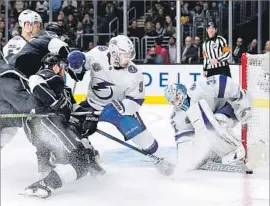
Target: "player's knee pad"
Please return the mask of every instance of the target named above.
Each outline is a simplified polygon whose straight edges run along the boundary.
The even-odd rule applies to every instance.
[[[73,167],[75,170],[77,175],[77,179],[78,179],[84,176],[88,173],[89,163],[89,156],[87,152],[87,151],[81,143],[76,150],[72,151],[69,155],[69,162]]]
[[[133,142],[146,152],[148,154],[154,154],[158,149],[158,142],[154,139],[152,135],[148,130],[144,130],[144,131],[132,138]]]

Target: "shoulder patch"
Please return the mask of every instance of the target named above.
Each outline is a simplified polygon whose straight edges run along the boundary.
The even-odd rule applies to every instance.
[[[102,70],[102,68],[99,63],[93,63],[92,66],[93,71],[97,72],[101,70]]]
[[[98,50],[102,51],[106,51],[108,48],[109,47],[103,46],[98,46]]]
[[[128,67],[128,71],[131,73],[137,73],[138,69],[133,65],[131,65]]]

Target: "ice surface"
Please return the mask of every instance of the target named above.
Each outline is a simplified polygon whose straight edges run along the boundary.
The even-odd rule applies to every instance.
[[[28,142],[23,132],[21,130],[16,136],[5,148],[1,150],[1,205],[4,206],[72,206],[205,206],[269,206],[269,169],[265,167],[259,169],[252,175],[247,175],[230,173],[199,171],[194,171],[181,176],[165,177],[159,174],[144,157],[100,135],[96,134],[91,137],[92,144],[100,151],[102,164],[108,173],[101,178],[86,177],[73,183],[66,185],[55,193],[48,199],[45,200],[17,195],[27,186],[37,180],[38,176],[33,147]],[[162,150],[171,161],[175,161],[175,151],[173,133],[168,120],[171,110],[170,106],[149,105],[142,107],[141,115],[149,129],[159,141]],[[99,128],[116,136],[120,136],[118,132],[109,125],[101,124]]]

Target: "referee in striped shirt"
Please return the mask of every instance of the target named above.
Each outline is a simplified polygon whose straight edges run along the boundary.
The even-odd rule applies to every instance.
[[[209,77],[214,75],[223,74],[223,75],[231,77],[231,74],[228,61],[230,57],[230,54],[231,50],[228,46],[226,40],[221,36],[217,35],[217,31],[216,26],[214,22],[209,22],[207,26],[208,39],[204,42],[202,47],[203,51],[204,62],[203,63],[204,76]]]

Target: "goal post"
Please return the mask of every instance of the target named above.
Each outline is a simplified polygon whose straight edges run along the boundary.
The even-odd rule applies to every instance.
[[[254,157],[255,153],[260,153],[260,160],[269,162],[269,136],[270,132],[269,125],[269,90],[270,80],[269,76],[270,68],[270,54],[269,52],[265,54],[252,55],[250,54],[243,54],[241,60],[241,73],[240,77],[241,81],[241,85],[243,89],[246,89],[251,96],[252,100],[252,117],[248,124],[242,126],[242,138],[243,144],[247,152],[246,159],[247,163]]]

